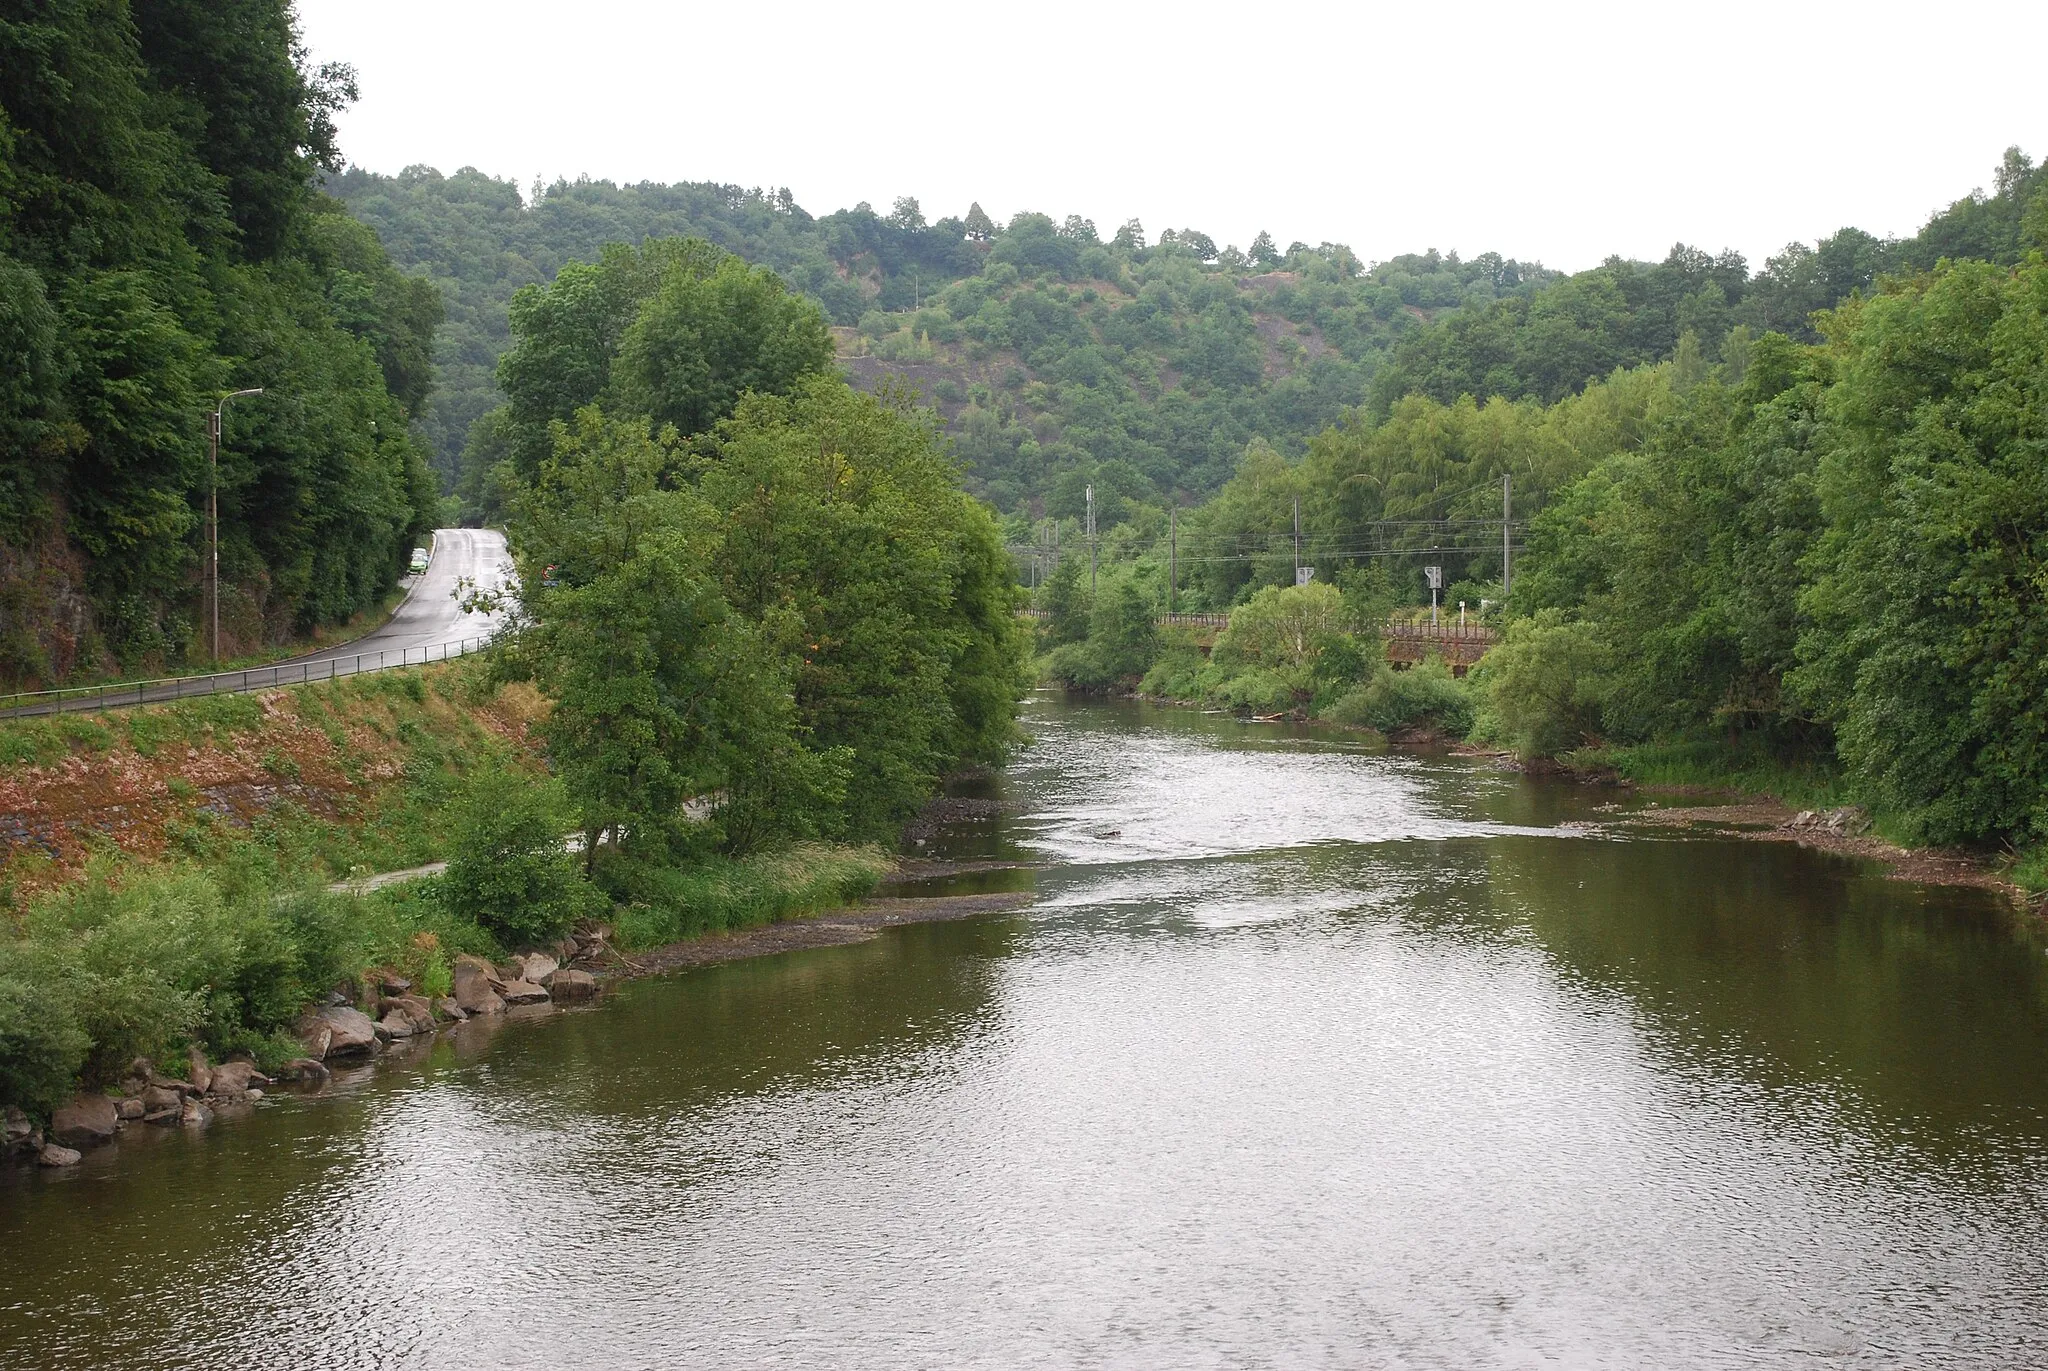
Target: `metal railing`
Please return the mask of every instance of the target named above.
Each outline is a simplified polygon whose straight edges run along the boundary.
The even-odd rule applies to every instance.
[[[1496,629],[1478,624],[1459,625],[1452,623],[1436,625],[1396,622],[1387,622],[1380,626],[1384,637],[1421,638],[1436,640],[1495,642],[1499,635]]]
[[[485,635],[422,647],[416,655],[410,647],[315,656],[268,666],[190,676],[0,695],[0,718],[28,717],[69,712],[116,709],[222,693],[234,693],[311,683],[450,660],[488,648],[499,635]]]
[[[1414,638],[1449,641],[1496,642],[1500,634],[1495,628],[1475,623],[1463,625],[1448,623],[1437,625],[1393,619],[1379,621],[1375,626],[1384,638]],[[1155,622],[1164,627],[1224,628],[1228,626],[1230,615],[1217,613],[1171,613],[1157,616]],[[1020,616],[1042,621],[1047,617],[1046,610],[1024,609],[1019,611]]]

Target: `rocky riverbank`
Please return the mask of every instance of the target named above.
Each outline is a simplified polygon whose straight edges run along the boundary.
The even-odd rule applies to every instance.
[[[863,941],[897,925],[967,918],[1019,907],[1033,898],[1026,892],[874,900],[814,917],[803,917],[699,937],[629,955],[616,950],[609,925],[587,923],[552,948],[522,953],[497,964],[470,955],[455,958],[447,994],[431,997],[401,974],[371,971],[303,1011],[293,1031],[303,1053],[267,1076],[247,1054],[215,1065],[196,1049],[172,1072],[138,1057],[116,1090],[78,1095],[54,1113],[46,1131],[13,1106],[0,1121],[0,1158],[57,1170],[78,1165],[87,1151],[117,1143],[123,1131],[134,1126],[199,1129],[258,1105],[275,1090],[318,1093],[339,1069],[373,1064],[396,1049],[512,1013],[527,1015],[593,1002],[608,984],[632,978],[789,951]],[[917,863],[920,879],[941,864]]]

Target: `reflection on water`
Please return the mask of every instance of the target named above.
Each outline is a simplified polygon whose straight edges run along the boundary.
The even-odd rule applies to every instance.
[[[2039,933],[1976,891],[1921,890],[1791,846],[1600,829],[1590,796],[1463,759],[1386,754],[1346,738],[1135,706],[1071,707],[1034,703],[1035,746],[995,788],[1021,812],[946,835],[951,855],[1041,861],[1039,869],[958,878],[1038,889],[1031,911],[641,982],[593,1009],[437,1043],[414,1063],[369,1074],[336,1098],[289,1102],[208,1134],[138,1137],[63,1178],[19,1174],[0,1187],[0,1363],[387,1366],[1519,1366],[2036,1365],[2048,1363],[2048,959]]]

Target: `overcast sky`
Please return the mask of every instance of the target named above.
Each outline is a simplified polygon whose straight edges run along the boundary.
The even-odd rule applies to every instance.
[[[1243,246],[1263,227],[1279,241],[1344,241],[1369,261],[1427,248],[1503,254],[1579,270],[1612,253],[1658,259],[1675,240],[1762,257],[1851,223],[1881,234],[1910,234],[1932,209],[1985,184],[2006,145],[2048,155],[2048,90],[2041,72],[2048,3],[1626,3],[1241,5],[1073,3],[696,4],[633,0],[298,0],[312,56],[355,65],[363,98],[341,121],[345,154],[369,170],[472,165],[527,186],[538,176],[787,185],[811,213],[914,195],[932,220],[979,202],[999,220],[1023,209],[1091,217],[1104,233],[1136,216],[1150,233],[1188,225]]]

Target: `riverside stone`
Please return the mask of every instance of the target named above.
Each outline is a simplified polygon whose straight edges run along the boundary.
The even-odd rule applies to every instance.
[[[507,1004],[520,1005],[547,1002],[550,998],[550,992],[545,988],[528,980],[515,980],[506,984],[503,989],[503,999]]]
[[[37,1160],[39,1165],[50,1168],[60,1168],[78,1165],[82,1160],[82,1154],[74,1149],[54,1144],[45,1144],[38,1153]]]
[[[450,997],[442,997],[434,1002],[434,1010],[440,1016],[450,1021],[459,1022],[469,1018],[468,1014],[457,1001]]]
[[[267,1085],[271,1083],[269,1078],[257,1071],[253,1063],[241,1061],[227,1063],[213,1070],[210,1094],[219,1099],[226,1100],[237,1099],[249,1093],[252,1085]]]
[[[175,1122],[181,1111],[184,1100],[183,1092],[164,1086],[152,1085],[145,1088],[140,1099],[145,1121],[153,1123],[164,1123]]]
[[[530,953],[513,959],[514,963],[520,967],[519,979],[545,986],[548,979],[561,965],[555,958],[541,953]]]
[[[378,1048],[376,1025],[361,1011],[345,1006],[330,1006],[308,1011],[299,1022],[297,1036],[309,1055],[321,1059],[374,1053]]]
[[[105,1095],[85,1095],[81,1094],[57,1110],[51,1120],[50,1138],[65,1147],[82,1148],[98,1146],[112,1141],[119,1127],[120,1120],[115,1102]]]
[[[119,1099],[116,1103],[118,1117],[124,1122],[141,1120],[146,1111],[139,1097],[132,1095]]]
[[[553,999],[559,1002],[579,1001],[594,997],[597,991],[597,980],[591,973],[572,969],[559,969],[550,976],[548,988]]]
[[[494,1014],[502,1011],[504,1003],[494,987],[495,970],[476,959],[464,957],[458,959],[453,969],[453,997],[459,1007],[469,1014]]]
[[[18,1106],[8,1105],[0,1119],[0,1143],[9,1154],[29,1148],[36,1134],[33,1123]]]
[[[436,1024],[433,1006],[424,996],[406,994],[387,998],[383,1005],[387,1019],[391,1013],[401,1014],[411,1021],[414,1033],[427,1033],[435,1030]]]
[[[382,1035],[390,1039],[401,1039],[413,1037],[418,1030],[411,1018],[399,1010],[393,1009],[385,1014],[376,1027]]]
[[[330,1071],[321,1060],[309,1057],[300,1057],[287,1062],[280,1070],[280,1079],[309,1081],[317,1085],[323,1084],[332,1076]]]
[[[186,1099],[180,1118],[181,1125],[188,1127],[204,1127],[213,1122],[213,1111],[196,1099]]]
[[[203,1053],[197,1045],[193,1045],[188,1052],[188,1078],[202,1095],[210,1088],[211,1072]]]

